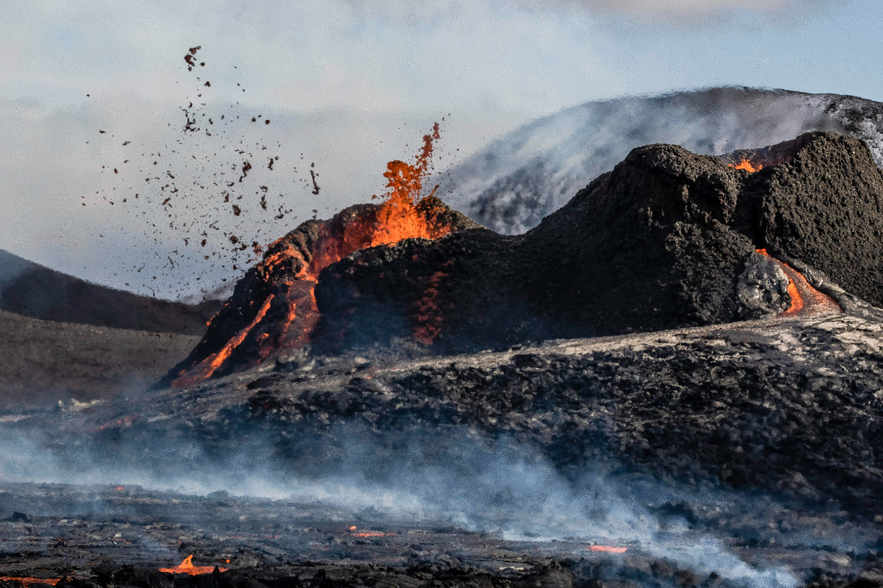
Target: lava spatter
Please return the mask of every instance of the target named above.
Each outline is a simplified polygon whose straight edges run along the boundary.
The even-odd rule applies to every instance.
[[[444,206],[434,195],[435,189],[424,195],[427,179],[431,176],[434,142],[441,137],[437,122],[430,133],[424,136],[420,151],[411,163],[398,160],[389,162],[385,171],[386,191],[380,204],[357,205],[346,209],[328,221],[308,221],[268,247],[262,260],[247,273],[231,300],[212,323],[205,337],[187,359],[170,372],[170,383],[175,386],[185,386],[262,361],[281,350],[301,347],[310,341],[313,332],[319,325],[320,314],[314,293],[314,289],[324,269],[359,250],[396,243],[407,238],[437,239],[455,230],[478,227],[474,223]],[[438,333],[439,316],[432,308],[432,285],[430,282],[426,308],[418,312],[415,339],[429,345]],[[258,312],[256,300],[268,301]]]
[[[160,568],[160,572],[176,574],[199,575],[212,573],[216,568],[216,566],[194,566],[192,562],[193,555],[189,555],[177,566],[170,568]],[[217,567],[218,571],[222,572],[226,571],[226,568]]]
[[[286,163],[263,136],[250,143],[246,141],[248,120],[252,117],[239,102],[222,106],[217,98],[228,89],[221,83],[210,83],[204,74],[223,73],[218,67],[196,59],[197,52],[204,51],[201,44],[186,50],[187,81],[192,84],[179,109],[183,119],[168,121],[158,140],[126,140],[119,143],[112,129],[101,129],[103,149],[113,154],[114,160],[101,168],[101,174],[109,174],[111,184],[94,196],[95,203],[109,206],[122,205],[122,213],[144,224],[143,239],[160,249],[172,249],[154,259],[152,272],[132,272],[132,286],[155,293],[157,283],[178,283],[176,295],[192,295],[195,289],[208,296],[218,276],[236,277],[238,268],[254,261],[253,253],[239,243],[268,243],[281,232],[278,223],[290,219],[294,209],[288,175],[299,173],[294,162]],[[299,179],[304,195],[308,194],[311,177]],[[280,151],[286,151],[281,140],[272,142]],[[254,164],[267,157],[270,165]]]

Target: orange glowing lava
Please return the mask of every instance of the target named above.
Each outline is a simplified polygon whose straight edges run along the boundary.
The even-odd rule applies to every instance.
[[[343,239],[330,237],[331,228],[326,226],[310,264],[298,278],[316,281],[322,269],[361,249],[390,244],[409,238],[437,239],[448,233],[451,228],[444,226],[437,226],[428,219],[426,206],[435,193],[435,187],[429,195],[423,196],[424,183],[432,170],[433,141],[439,139],[439,124],[435,123],[432,133],[423,136],[423,145],[413,165],[397,160],[389,162],[383,175],[387,180],[386,191],[373,219],[356,219],[345,227]]]
[[[757,249],[755,251],[778,263],[789,280],[788,287],[788,293],[791,299],[791,306],[785,311],[778,316],[786,317],[825,312],[841,311],[839,305],[831,298],[812,287],[803,275],[787,264],[770,256],[766,249]]]
[[[445,272],[437,271],[430,277],[428,285],[421,300],[417,304],[418,308],[417,321],[414,333],[414,340],[425,345],[431,345],[440,332],[442,318],[437,299],[441,282],[449,275]],[[446,265],[451,264],[449,259]]]
[[[357,526],[351,526],[348,530],[353,536],[358,537],[366,538],[371,537],[383,537],[392,536],[396,534],[391,532],[367,531],[357,531]]]
[[[744,158],[736,164],[728,164],[728,166],[736,169],[745,170],[751,173],[753,173],[763,169],[764,165],[757,163],[758,164],[753,164],[747,159]]]
[[[216,566],[193,566],[192,561],[193,555],[190,555],[183,560],[181,564],[172,568],[160,568],[159,571],[167,573],[178,574],[198,575],[212,573]],[[217,569],[221,572],[226,571],[226,568],[219,568]]]
[[[592,545],[585,548],[593,552],[600,552],[615,553],[619,554],[627,552],[628,549],[624,547],[618,547],[603,545]]]
[[[173,382],[171,386],[177,386],[184,387],[198,383],[210,377],[219,368],[220,368],[233,351],[237,347],[241,344],[248,334],[263,318],[269,308],[274,296],[271,294],[264,302],[253,321],[244,329],[226,343],[224,347],[216,353],[211,355],[196,366],[187,374],[180,377]]]
[[[12,577],[0,576],[0,582],[16,581],[21,583],[26,588],[27,588],[35,584],[46,584],[54,586],[60,582],[60,579],[44,579],[29,577]]]
[[[430,134],[425,135],[419,152],[411,163],[396,160],[388,163],[384,174],[386,190],[379,205],[363,208],[320,224],[317,235],[308,241],[282,238],[270,246],[264,258],[251,271],[261,298],[266,297],[259,311],[253,315],[257,299],[240,311],[240,316],[255,317],[227,341],[221,349],[203,359],[177,377],[171,386],[184,388],[211,378],[247,339],[247,352],[255,363],[263,361],[280,350],[298,348],[308,343],[320,317],[314,292],[321,270],[361,249],[392,244],[408,238],[438,239],[451,231],[450,221],[444,220],[440,203],[434,196],[437,186],[423,195],[432,170],[433,143],[440,138],[439,126],[436,122]],[[438,312],[431,312],[440,277],[432,277],[425,309],[418,309],[415,338],[429,345],[438,333]]]

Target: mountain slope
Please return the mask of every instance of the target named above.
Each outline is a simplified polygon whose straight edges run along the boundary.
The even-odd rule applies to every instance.
[[[201,335],[205,330],[207,321],[220,309],[221,302],[209,301],[195,306],[150,298],[90,283],[31,262],[0,249],[0,310],[38,319],[146,331]]]
[[[105,398],[124,392],[130,392],[158,378],[198,342],[198,337],[173,334],[128,330],[39,320],[0,310],[0,357],[0,404],[3,408],[45,405],[72,399],[83,401]]]
[[[623,159],[635,147],[655,143],[677,144],[697,154],[713,155],[783,142],[808,131],[833,131],[859,138],[867,144],[878,166],[883,165],[883,104],[850,96],[730,87],[678,93],[652,97],[628,97],[582,104],[543,118],[516,129],[449,171],[440,189],[446,203],[499,233],[519,234],[539,224],[541,219],[564,205],[578,190]]]

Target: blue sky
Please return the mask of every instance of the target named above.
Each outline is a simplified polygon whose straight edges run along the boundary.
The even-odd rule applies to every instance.
[[[275,120],[259,137],[249,128],[242,135],[278,145],[284,163],[304,157],[321,170],[323,197],[316,199],[304,182],[305,167],[287,166],[275,177],[295,211],[284,225],[271,225],[257,217],[231,219],[241,231],[267,239],[278,236],[318,210],[323,217],[348,204],[366,200],[381,189],[385,161],[411,156],[418,137],[444,116],[442,167],[453,164],[501,134],[535,118],[587,100],[731,84],[850,94],[883,102],[883,2],[875,0],[457,0],[190,1],[33,1],[0,4],[0,130],[3,134],[0,192],[0,248],[94,281],[146,292],[131,268],[160,262],[167,252],[145,240],[145,223],[161,220],[150,212],[122,214],[120,206],[103,206],[101,197],[131,187],[133,180],[104,173],[128,156],[117,139],[157,150],[175,140],[181,105],[193,97],[194,81],[183,60],[187,48],[199,44],[207,66],[198,72],[213,85],[204,95],[210,107],[225,108],[237,102],[242,112],[259,112]],[[182,273],[202,271],[195,260],[164,271],[165,285],[153,285],[158,295],[174,296],[168,284],[181,282]],[[233,269],[220,267],[205,277],[206,283]],[[193,142],[178,151],[208,149]],[[186,152],[172,165],[185,166]]]

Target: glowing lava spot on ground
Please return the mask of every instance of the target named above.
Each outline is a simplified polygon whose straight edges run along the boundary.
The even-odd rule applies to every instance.
[[[603,552],[620,554],[628,551],[628,549],[624,547],[618,547],[603,545],[592,545],[585,548],[593,552]]]
[[[212,573],[216,566],[194,566],[192,562],[193,555],[190,555],[183,560],[181,564],[172,568],[160,568],[160,572],[179,574],[198,575]],[[226,568],[217,568],[221,572],[226,571]]]
[[[38,584],[46,584],[54,586],[59,583],[60,579],[45,579],[29,577],[12,577],[0,576],[0,582],[9,582],[13,581],[21,583],[23,587],[28,588],[33,585]]]

